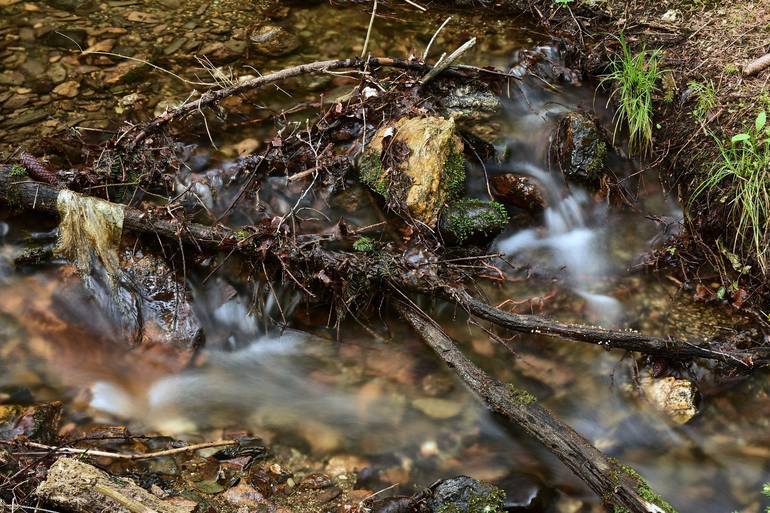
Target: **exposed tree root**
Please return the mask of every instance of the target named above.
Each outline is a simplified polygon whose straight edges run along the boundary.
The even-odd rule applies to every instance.
[[[577,324],[566,324],[539,316],[514,314],[500,310],[474,297],[465,290],[449,284],[447,279],[423,270],[419,272],[400,256],[384,252],[373,255],[327,250],[321,246],[322,236],[306,235],[289,239],[280,235],[268,224],[258,225],[244,237],[242,231],[237,233],[224,228],[167,219],[129,207],[124,207],[123,228],[142,234],[154,234],[163,238],[186,243],[196,248],[219,252],[236,252],[258,261],[271,257],[277,259],[284,267],[288,265],[303,271],[305,275],[318,276],[322,270],[328,276],[336,276],[345,281],[352,276],[364,276],[369,280],[386,284],[398,289],[442,297],[455,302],[471,314],[505,328],[521,332],[549,335],[598,345],[607,349],[619,349],[677,360],[700,358],[721,362],[729,366],[747,369],[767,364],[770,348],[763,347],[741,350],[725,347],[717,341],[698,343],[647,336],[631,331],[611,330]],[[0,168],[0,200],[14,207],[58,215],[57,202],[59,189],[43,183],[17,180],[9,174],[9,167]],[[442,268],[439,261],[435,268]]]
[[[450,366],[473,391],[480,396],[490,409],[504,416],[542,444],[588,485],[608,505],[614,506],[614,511],[626,511],[636,513],[647,513],[671,510],[671,506],[656,495],[635,471],[606,456],[572,428],[556,418],[527,392],[493,379],[469,360],[435,322],[402,303],[395,303],[399,313],[446,364]]]

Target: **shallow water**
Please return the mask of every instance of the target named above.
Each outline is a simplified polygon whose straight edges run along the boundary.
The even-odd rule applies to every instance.
[[[386,312],[363,321],[379,338],[350,318],[336,330],[330,310],[306,304],[293,283],[252,283],[234,258],[212,273],[213,263],[191,264],[186,274],[195,312],[206,333],[207,348],[195,356],[151,347],[127,353],[110,312],[103,312],[66,265],[16,269],[8,262],[38,234],[54,228],[49,222],[2,212],[10,231],[3,239],[0,296],[0,392],[7,403],[64,399],[70,422],[125,422],[135,430],[152,430],[195,438],[225,427],[247,428],[271,441],[295,446],[319,459],[336,454],[357,454],[374,469],[361,480],[372,490],[399,483],[402,491],[459,473],[507,483],[520,491],[522,503],[538,494],[533,510],[564,510],[577,498],[584,510],[598,507],[597,500],[546,451],[487,413],[411,332]],[[166,73],[136,67],[137,81],[112,83],[128,71],[121,57],[73,53],[72,40],[97,49],[148,60],[189,80],[209,81],[213,78],[192,56],[209,52],[226,62],[223,73],[241,75],[278,69],[290,64],[360,54],[369,16],[363,7],[276,7],[266,10],[297,46],[284,56],[260,56],[246,39],[264,20],[257,2],[108,2],[64,11],[62,1],[15,3],[0,16],[2,74],[8,90],[0,90],[2,151],[7,154],[35,136],[67,135],[95,142],[108,136],[122,120],[141,121],[166,104],[184,100],[194,87]],[[472,358],[501,380],[525,386],[559,416],[609,454],[636,468],[682,512],[758,511],[761,483],[767,479],[770,442],[767,417],[770,380],[761,375],[733,383],[713,382],[705,368],[679,372],[699,382],[703,410],[692,422],[680,427],[638,395],[635,360],[588,345],[518,334],[503,347],[452,307],[422,299],[422,306],[436,315]],[[640,211],[609,205],[576,188],[551,200],[563,213],[511,227],[494,243],[512,255],[499,265],[506,279],[480,281],[492,303],[575,321],[613,323],[652,334],[699,337],[726,333],[747,320],[727,314],[725,306],[696,303],[664,275],[642,276],[628,272],[661,231],[646,215],[678,216],[650,174],[641,181],[634,163],[613,154],[613,171],[639,198]],[[448,13],[455,18],[435,41],[433,59],[475,35],[480,43],[464,60],[471,65],[509,67],[517,63],[517,53],[548,42],[521,18],[506,21],[474,12],[415,11],[407,7],[384,10],[377,20],[370,48],[373,54],[401,56],[420,52]],[[232,113],[207,127],[219,150],[213,150],[200,119],[187,128],[186,142],[201,144],[191,151],[191,168],[202,171],[229,164],[241,150],[255,151],[285,119],[301,120],[316,113],[319,101],[348,90],[358,79],[338,74],[294,82],[261,94],[257,102],[229,104]],[[488,165],[489,173],[519,170],[524,165],[546,168],[549,136],[560,113],[577,109],[595,113],[611,131],[611,116],[591,84],[544,83],[539,79],[516,83],[504,92],[505,112],[484,125],[510,157]],[[307,199],[307,206],[323,211],[302,225],[309,232],[343,216],[361,226],[380,220],[366,192],[355,186],[341,193]],[[264,184],[259,196],[279,214],[289,210],[305,188],[275,177]],[[483,171],[472,166],[469,192],[483,196]],[[281,114],[281,110],[302,100],[310,103],[304,111]],[[560,226],[569,205],[581,222]],[[247,223],[253,213],[243,207],[231,217]],[[270,321],[284,318],[292,328],[282,332]],[[542,50],[556,60],[559,53],[545,45]],[[54,39],[55,30],[69,35]]]

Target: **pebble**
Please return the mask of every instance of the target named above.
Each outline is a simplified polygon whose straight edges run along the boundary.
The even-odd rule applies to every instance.
[[[429,397],[414,399],[412,404],[415,408],[431,418],[442,419],[447,419],[458,415],[462,410],[463,405],[459,402],[444,399]]]
[[[55,95],[69,98],[73,98],[78,95],[80,86],[79,82],[75,81],[68,81],[63,83],[62,83],[55,87],[52,92]]]

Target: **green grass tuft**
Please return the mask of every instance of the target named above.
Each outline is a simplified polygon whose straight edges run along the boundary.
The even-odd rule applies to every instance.
[[[704,120],[706,116],[717,104],[717,96],[715,87],[712,80],[702,82],[694,81],[689,82],[688,85],[689,90],[697,97],[697,101],[692,113],[693,117],[697,120]]]
[[[375,248],[375,244],[373,240],[368,237],[362,236],[356,240],[353,244],[353,250],[360,252],[373,252]]]
[[[753,253],[763,273],[767,272],[770,249],[768,247],[768,224],[770,217],[770,130],[767,126],[766,112],[762,111],[758,115],[751,129],[733,136],[728,143],[714,137],[722,158],[712,165],[708,175],[694,190],[690,203],[704,194],[717,193],[720,201],[728,204],[731,219],[735,228],[732,251],[741,254],[745,260],[747,249]]]
[[[17,164],[12,166],[9,172],[9,175],[13,177],[22,177],[27,175],[27,170],[22,166]]]
[[[615,123],[614,138],[622,124],[626,126],[629,133],[628,148],[630,154],[638,151],[642,154],[646,154],[651,148],[652,144],[653,110],[653,95],[657,88],[656,84],[660,77],[660,72],[658,68],[660,49],[649,51],[643,48],[639,53],[633,54],[623,36],[618,37],[622,50],[622,55],[613,58],[610,62],[610,72],[602,78],[600,84],[611,82],[615,85],[609,100],[617,97],[618,105],[618,110],[615,116]]]

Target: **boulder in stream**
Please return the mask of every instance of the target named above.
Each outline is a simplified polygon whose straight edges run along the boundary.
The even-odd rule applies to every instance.
[[[464,188],[465,174],[462,139],[455,134],[455,120],[438,117],[421,117],[417,118],[402,118],[379,129],[365,150],[360,162],[360,179],[373,190],[384,197],[392,208],[406,211],[418,222],[433,228],[437,226],[440,212],[443,206],[459,197]]]
[[[528,177],[511,173],[504,174],[490,177],[490,183],[495,198],[504,203],[510,205],[529,211],[534,212],[542,210],[546,205],[545,198],[533,180]]]
[[[553,150],[555,161],[566,178],[591,183],[597,182],[606,165],[608,146],[596,121],[586,114],[573,112],[566,115],[559,123],[553,142]]]

